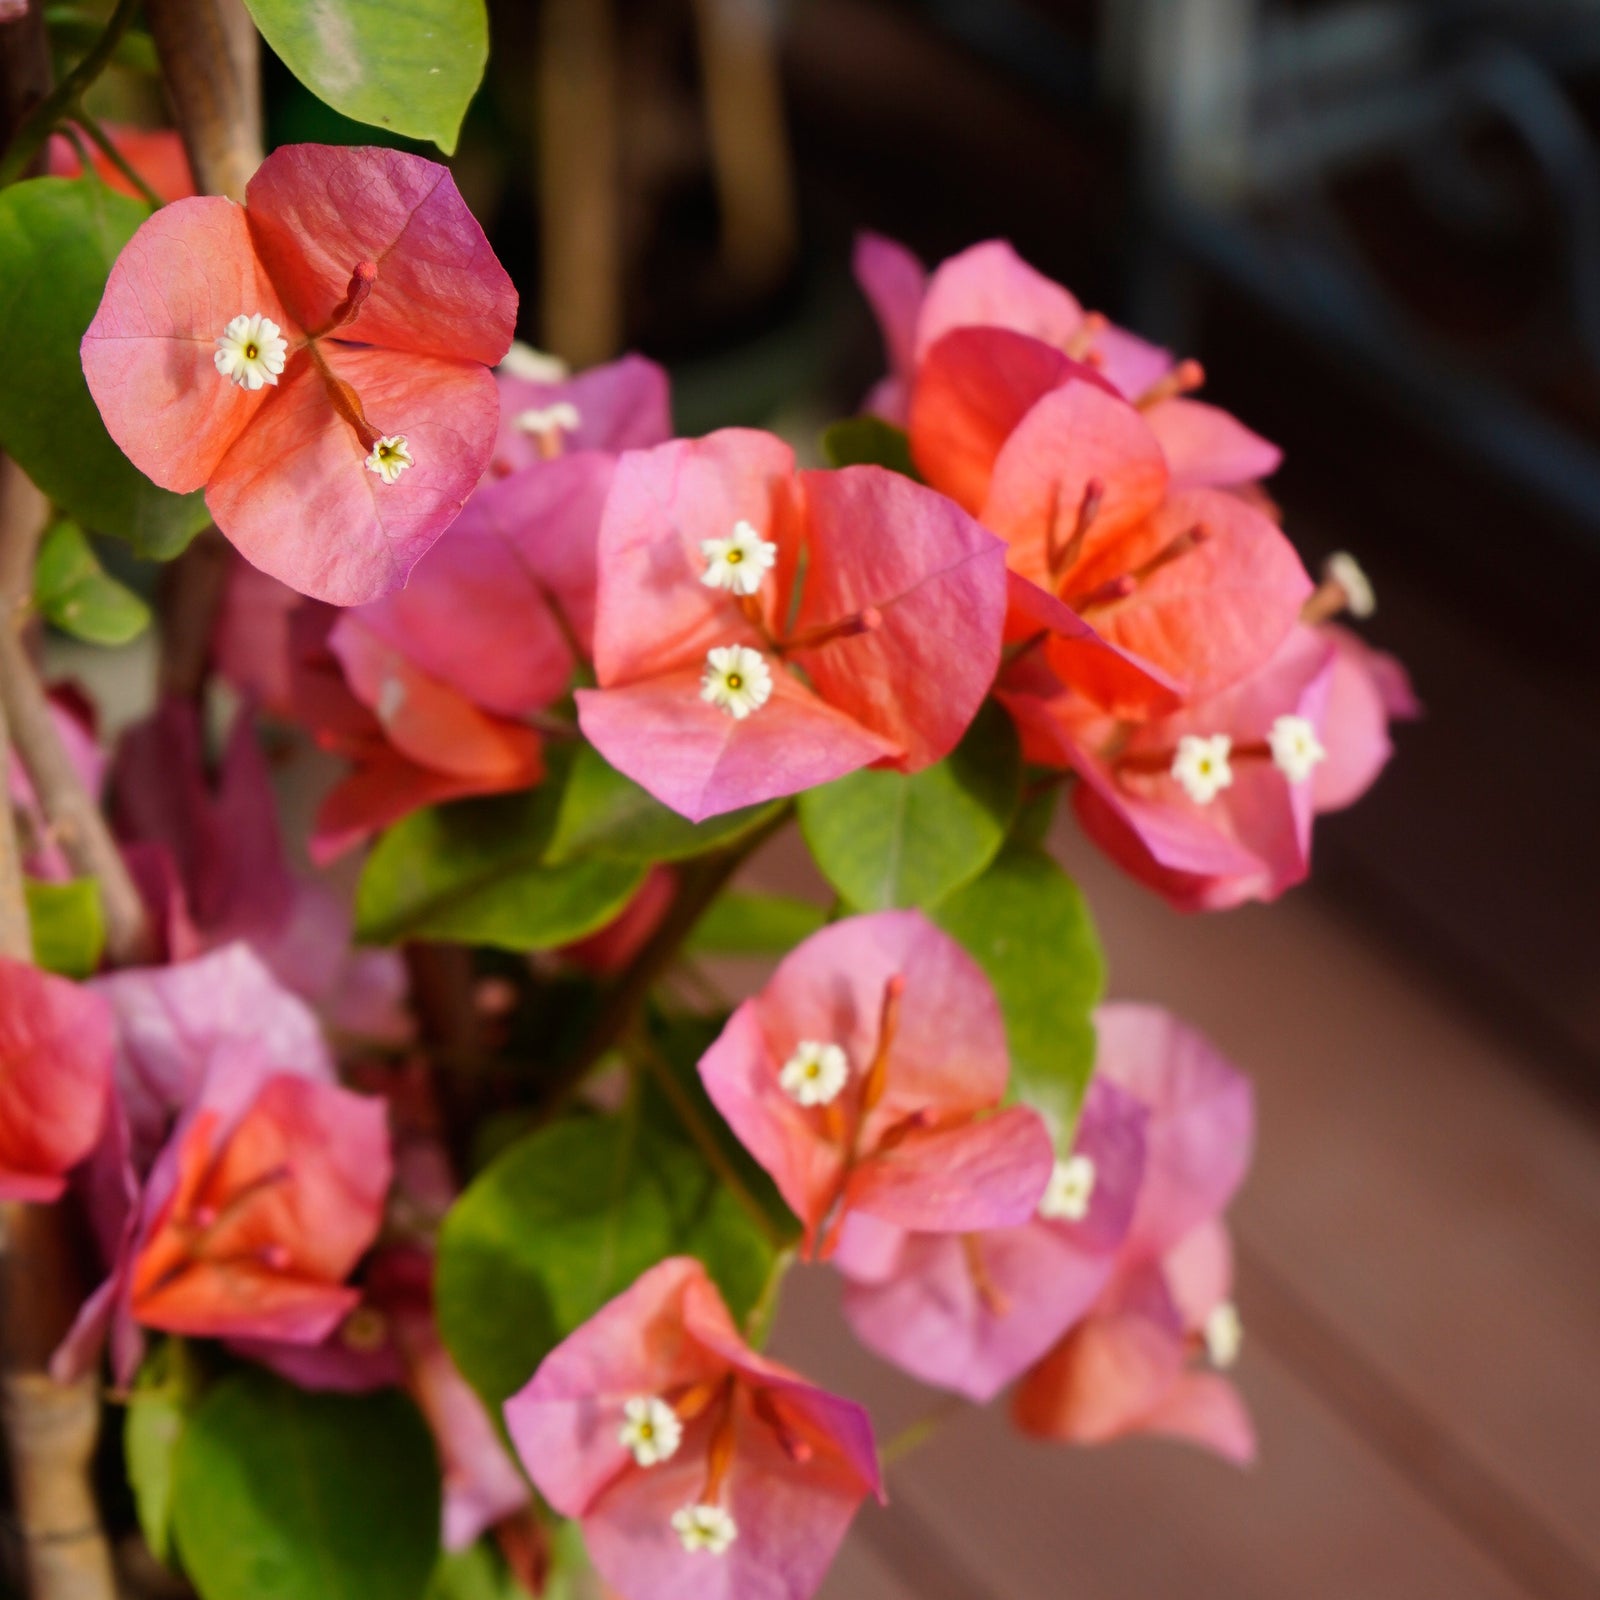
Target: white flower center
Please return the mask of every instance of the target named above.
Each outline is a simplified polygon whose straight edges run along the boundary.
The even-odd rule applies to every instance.
[[[848,1058],[842,1048],[835,1043],[806,1040],[800,1042],[789,1059],[780,1070],[779,1083],[784,1092],[801,1105],[808,1107],[829,1104],[838,1096],[849,1078]]]
[[[1233,741],[1226,733],[1210,736],[1185,735],[1180,738],[1171,768],[1171,774],[1192,800],[1201,805],[1209,804],[1221,790],[1228,788],[1234,780],[1229,759]]]
[[[1232,1302],[1223,1302],[1215,1307],[1207,1317],[1203,1330],[1203,1338],[1208,1358],[1215,1367],[1222,1369],[1232,1366],[1238,1358],[1243,1341],[1243,1326],[1238,1310]]]
[[[1055,1162],[1045,1193],[1038,1206],[1039,1215],[1044,1219],[1079,1222],[1087,1216],[1096,1183],[1097,1171],[1093,1159],[1082,1153]]]
[[[772,676],[767,664],[758,651],[742,645],[712,648],[708,653],[701,684],[701,698],[741,721],[765,704],[772,691]]]
[[[700,580],[708,587],[728,590],[736,595],[747,596],[757,592],[764,576],[776,563],[777,545],[763,538],[751,523],[741,519],[726,538],[708,538],[700,541],[700,551],[707,564]]]
[[[1344,590],[1346,608],[1354,618],[1364,619],[1373,615],[1376,608],[1375,592],[1369,579],[1353,556],[1342,551],[1329,556],[1324,566],[1324,577]]]
[[[385,484],[393,484],[404,470],[415,465],[415,460],[409,449],[406,437],[402,435],[379,437],[365,461],[367,469],[379,476]]]
[[[519,431],[537,437],[556,432],[574,432],[581,426],[581,415],[571,402],[561,401],[542,408],[530,408],[519,413],[515,419],[514,425]]]
[[[1292,784],[1300,784],[1310,777],[1315,767],[1326,758],[1327,752],[1311,722],[1302,716],[1287,714],[1276,718],[1268,734],[1268,741],[1274,763]]]
[[[499,369],[511,376],[530,382],[553,383],[565,381],[571,374],[567,363],[557,356],[543,352],[521,341],[514,341],[500,363]]]
[[[641,1396],[628,1399],[623,1406],[624,1420],[618,1432],[618,1441],[630,1451],[637,1465],[648,1468],[670,1459],[679,1448],[683,1431],[680,1419],[667,1403],[655,1397]]]
[[[277,323],[259,313],[235,316],[227,325],[223,334],[216,339],[214,362],[219,373],[241,387],[255,391],[266,385],[276,385],[285,366],[288,346]]]
[[[737,1537],[737,1527],[732,1517],[720,1506],[704,1504],[690,1504],[673,1513],[671,1524],[686,1550],[692,1552],[702,1551],[718,1556],[723,1555]]]

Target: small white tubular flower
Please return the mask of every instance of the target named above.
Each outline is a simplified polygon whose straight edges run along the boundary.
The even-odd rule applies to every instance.
[[[385,484],[393,484],[405,469],[416,465],[404,435],[379,437],[365,461],[367,469],[380,477]]]
[[[801,1105],[808,1107],[830,1104],[838,1095],[850,1077],[848,1059],[843,1049],[835,1043],[805,1040],[800,1042],[792,1055],[780,1070],[779,1083],[784,1092]]]
[[[1038,1215],[1047,1220],[1082,1222],[1088,1214],[1097,1176],[1096,1164],[1089,1156],[1079,1153],[1064,1160],[1056,1159],[1045,1193],[1038,1206]]]
[[[719,1505],[693,1504],[684,1507],[673,1514],[671,1525],[688,1552],[704,1552],[719,1556],[724,1554],[737,1537],[737,1526],[729,1513]]]
[[[571,402],[560,401],[543,408],[530,408],[519,413],[513,423],[519,431],[536,437],[555,432],[574,432],[581,426],[581,415]]]
[[[219,373],[241,387],[254,391],[266,385],[276,385],[286,363],[288,346],[277,323],[258,313],[237,316],[228,323],[223,334],[216,339],[214,362]]]
[[[741,645],[712,648],[708,653],[701,686],[701,698],[741,721],[765,704],[772,692],[772,674],[759,651]]]
[[[1293,785],[1302,783],[1310,777],[1315,767],[1326,758],[1327,752],[1311,722],[1302,716],[1287,714],[1276,717],[1268,734],[1268,741],[1274,763]]]
[[[1229,787],[1234,780],[1229,757],[1233,743],[1227,734],[1209,736],[1183,735],[1179,740],[1170,773],[1192,800],[1201,805],[1209,804],[1219,792]]]
[[[682,1423],[670,1406],[656,1397],[641,1396],[628,1399],[623,1406],[624,1421],[618,1432],[618,1440],[632,1455],[635,1462],[642,1467],[650,1467],[670,1459],[678,1450],[683,1434]]]
[[[499,370],[510,376],[527,381],[542,383],[564,382],[570,375],[570,369],[567,363],[559,357],[539,350],[521,341],[514,341],[499,364]]]
[[[1223,1302],[1215,1307],[1207,1317],[1203,1330],[1203,1338],[1208,1358],[1214,1366],[1220,1369],[1231,1367],[1238,1359],[1243,1339],[1243,1325],[1237,1309],[1232,1302]]]
[[[1330,556],[1324,564],[1324,577],[1337,585],[1344,591],[1346,607],[1352,616],[1358,619],[1368,618],[1374,614],[1376,607],[1375,593],[1372,584],[1354,557],[1347,552],[1339,551]]]
[[[777,545],[763,538],[750,522],[740,519],[728,537],[700,540],[700,552],[708,564],[700,579],[705,586],[727,590],[736,595],[746,596],[756,594],[765,575],[776,564]]]

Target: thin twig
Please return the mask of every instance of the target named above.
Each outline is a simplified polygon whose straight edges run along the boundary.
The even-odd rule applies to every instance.
[[[730,1161],[693,1100],[684,1090],[664,1057],[639,1029],[626,1046],[630,1059],[651,1078],[670,1104],[679,1121],[712,1171],[728,1189],[775,1251],[784,1247],[786,1240]]]
[[[25,174],[57,124],[68,119],[86,91],[110,63],[139,6],[140,0],[120,0],[96,43],[77,65],[44,100],[37,104],[21,123],[0,161],[0,189]]]
[[[930,1440],[947,1421],[968,1407],[969,1402],[958,1396],[949,1396],[924,1415],[899,1432],[880,1448],[879,1456],[882,1466],[886,1468],[903,1459]]]
[[[46,693],[22,638],[32,591],[34,557],[45,514],[44,501],[12,461],[0,458],[0,705],[9,724],[13,748],[29,777],[51,832],[77,873],[98,880],[106,919],[108,959],[115,965],[145,964],[155,959],[155,941],[143,901],[96,802],[76,770],[57,729]]]
[[[110,163],[137,191],[156,210],[165,203],[121,152],[99,124],[80,104],[72,109],[71,121],[87,135]],[[90,167],[90,163],[84,162],[86,172]]]

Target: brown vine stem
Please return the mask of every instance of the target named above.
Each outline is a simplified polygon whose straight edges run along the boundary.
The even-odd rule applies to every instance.
[[[94,797],[87,791],[59,736],[45,691],[23,639],[31,603],[34,558],[47,509],[42,497],[12,461],[0,457],[0,703],[10,727],[12,745],[32,783],[47,824],[76,872],[99,882],[106,922],[108,959],[115,965],[139,965],[155,959],[155,942],[146,909]]]

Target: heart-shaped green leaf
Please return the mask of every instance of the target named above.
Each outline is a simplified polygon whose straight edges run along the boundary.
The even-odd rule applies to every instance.
[[[64,519],[50,526],[41,543],[35,570],[35,603],[41,615],[60,630],[88,642],[111,646],[126,644],[143,632],[150,622],[150,611],[142,599],[105,572],[87,536],[76,524]]]

